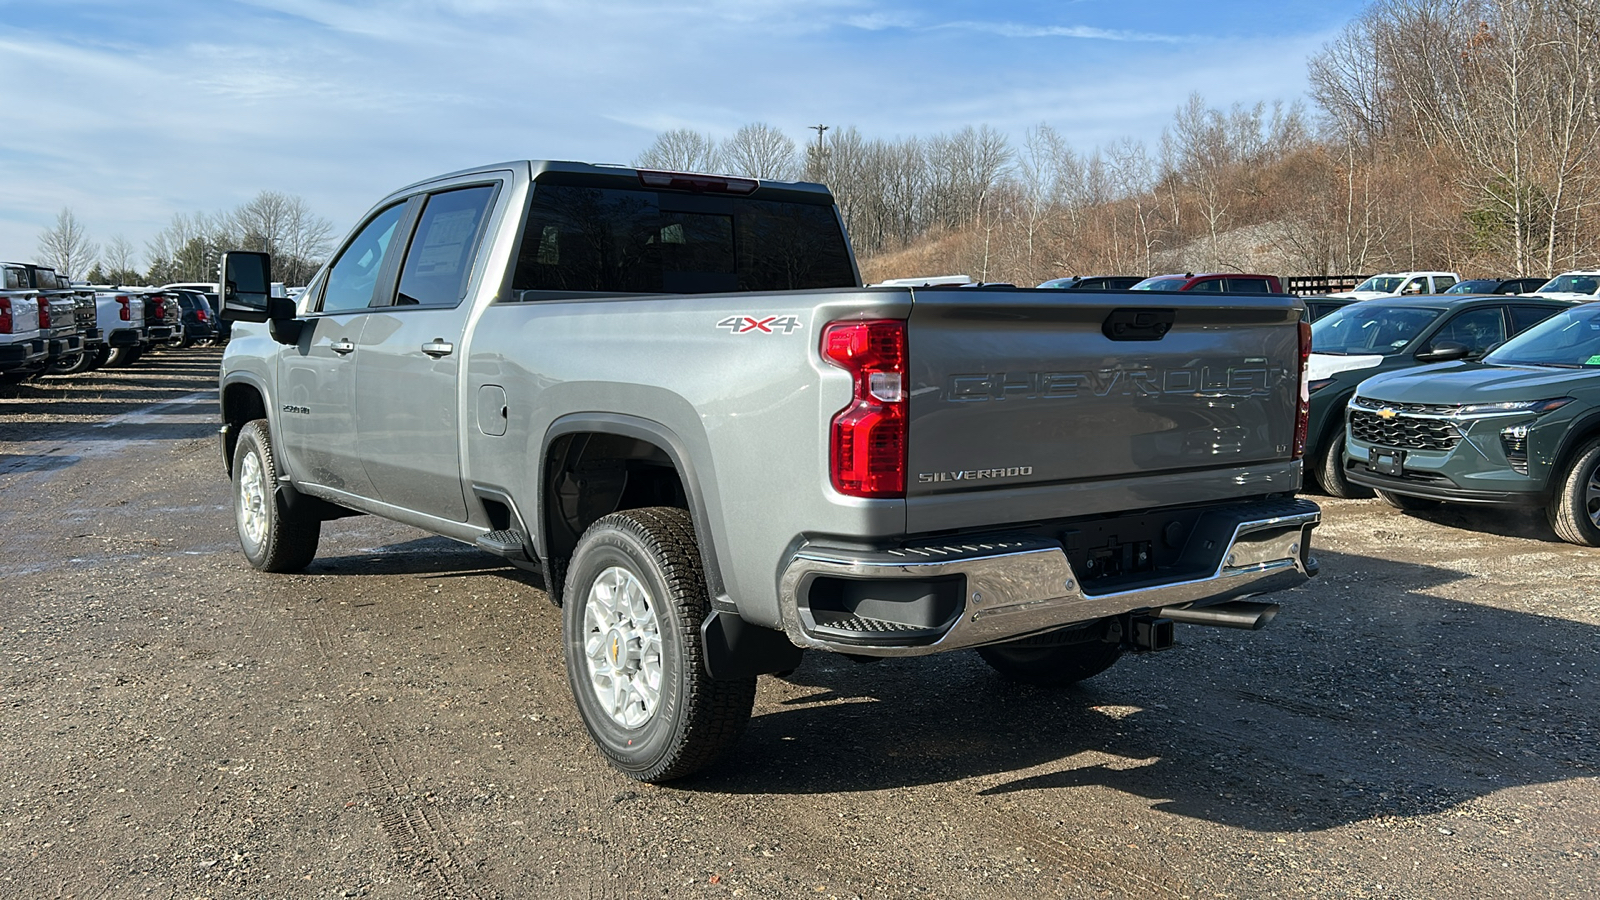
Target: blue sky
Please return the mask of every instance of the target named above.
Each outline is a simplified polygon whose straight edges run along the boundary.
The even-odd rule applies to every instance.
[[[504,159],[548,158],[627,163],[666,128],[687,127],[722,137],[748,122],[767,122],[803,142],[809,125],[855,126],[869,138],[926,135],[986,124],[1018,138],[1030,126],[1049,123],[1085,152],[1126,135],[1153,142],[1189,93],[1200,92],[1212,106],[1304,98],[1307,61],[1363,7],[1362,2],[1106,0],[1072,2],[909,0],[0,0],[0,102],[9,122],[0,133],[0,259],[33,258],[41,231],[67,205],[100,244],[120,233],[139,249],[177,213],[226,210],[267,189],[300,195],[341,233],[371,204],[396,187],[433,174]]]

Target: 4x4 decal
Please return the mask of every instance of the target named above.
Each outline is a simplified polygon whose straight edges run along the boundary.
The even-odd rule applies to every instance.
[[[739,315],[726,318],[717,323],[716,328],[729,330],[732,334],[771,334],[780,332],[786,336],[803,325],[795,315],[779,316],[769,316],[761,318],[753,316]]]

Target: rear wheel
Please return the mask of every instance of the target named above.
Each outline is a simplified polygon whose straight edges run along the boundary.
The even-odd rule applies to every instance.
[[[105,366],[114,368],[130,366],[141,358],[143,351],[141,347],[116,347],[111,349],[106,361]]]
[[[1595,440],[1583,447],[1563,474],[1546,512],[1552,528],[1562,540],[1584,546],[1600,546],[1600,440]]]
[[[1374,492],[1384,502],[1394,508],[1405,511],[1424,511],[1437,509],[1441,505],[1441,501],[1401,494],[1385,490],[1379,489]]]
[[[568,677],[578,710],[590,735],[612,766],[637,781],[661,782],[689,775],[713,763],[737,742],[751,717],[756,678],[714,679],[706,672],[700,627],[710,610],[693,525],[686,511],[659,507],[616,512],[597,521],[584,533],[570,561],[563,601],[564,642]]]
[[[233,469],[236,523],[242,549],[249,563],[258,570],[277,573],[299,572],[315,557],[320,535],[321,519],[291,512],[279,496],[274,456],[266,420],[258,419],[247,424],[240,432],[234,454]]]
[[[1064,686],[1095,676],[1109,669],[1122,655],[1121,645],[1096,639],[1063,644],[1029,644],[1029,640],[977,648],[977,654],[988,664],[1008,680],[1026,684],[1048,687]]]

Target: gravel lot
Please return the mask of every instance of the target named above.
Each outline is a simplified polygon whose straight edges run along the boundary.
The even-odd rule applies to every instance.
[[[255,574],[239,554],[214,434],[217,349],[161,352],[132,368],[0,389],[0,779],[0,897],[577,897],[1592,897],[1600,895],[1600,551],[1558,543],[1539,515],[1470,509],[1408,516],[1374,501],[1327,500],[1316,542],[1323,575],[1280,599],[1284,612],[1262,633],[1181,627],[1174,651],[1130,658],[1074,690],[1046,691],[1007,685],[971,653],[864,665],[813,653],[789,680],[762,678],[753,723],[730,761],[698,779],[658,788],[617,776],[592,749],[572,707],[561,663],[557,617],[537,581],[463,545],[363,516],[326,525],[320,558],[301,576]]]

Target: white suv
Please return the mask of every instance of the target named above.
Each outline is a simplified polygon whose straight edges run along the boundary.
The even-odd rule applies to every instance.
[[[1600,271],[1570,271],[1555,277],[1528,296],[1538,296],[1582,302],[1592,302],[1600,299]]]
[[[1420,271],[1416,272],[1386,273],[1372,276],[1350,291],[1331,294],[1330,297],[1363,300],[1400,296],[1442,293],[1461,279],[1455,272]]]

